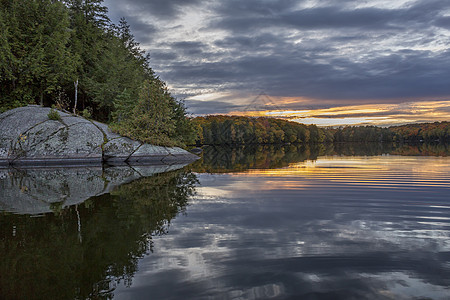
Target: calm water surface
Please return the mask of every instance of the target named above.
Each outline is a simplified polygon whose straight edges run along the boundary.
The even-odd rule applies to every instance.
[[[182,169],[133,180],[92,197],[81,196],[78,202],[50,201],[42,198],[46,190],[33,194],[33,181],[40,176],[3,171],[1,188],[17,189],[7,195],[15,195],[22,203],[18,209],[3,195],[0,217],[0,298],[11,299],[51,298],[58,299],[90,298],[139,299],[450,299],[450,159],[440,149],[437,156],[406,156],[402,154],[430,154],[427,149],[382,150],[373,148],[352,150],[336,150],[285,147],[250,149],[205,149],[203,160]],[[39,211],[19,199],[21,193],[40,202]],[[70,193],[73,199],[76,189],[66,177],[64,194]],[[78,174],[86,171],[76,170],[78,181],[89,182]]]

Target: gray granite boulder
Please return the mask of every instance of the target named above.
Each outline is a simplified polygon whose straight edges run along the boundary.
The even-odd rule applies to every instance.
[[[85,119],[59,110],[60,120],[50,120],[48,115],[51,109],[34,105],[18,108],[0,114],[0,165],[49,164],[62,164],[109,163],[160,163],[171,164],[181,162],[188,162],[196,160],[197,156],[177,147],[163,147],[146,144],[123,137],[110,131],[107,125],[102,123]]]

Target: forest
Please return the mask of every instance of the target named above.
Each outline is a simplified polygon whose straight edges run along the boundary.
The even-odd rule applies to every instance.
[[[198,134],[196,142],[199,145],[219,145],[226,144],[231,145],[254,144],[315,143],[365,142],[450,142],[450,122],[443,122],[412,124],[388,127],[366,126],[350,126],[335,128],[322,128],[315,125],[306,125],[286,120],[262,117],[255,118],[249,117],[214,115],[216,116],[197,117],[193,121],[198,130]]]
[[[117,25],[112,23],[107,14],[108,9],[103,4],[103,0],[0,0],[0,113],[13,108],[33,104],[51,106],[76,112],[85,117],[109,123],[114,130],[123,135],[147,142],[169,146],[191,144],[195,137],[195,131],[186,115],[184,104],[173,97],[168,90],[165,83],[155,73],[150,66],[150,56],[143,51],[131,32],[130,27],[124,18]]]
[[[307,143],[312,142],[317,143],[328,142],[332,142],[332,136],[325,130],[314,125],[308,125],[272,118],[257,118],[233,116],[213,115],[215,116],[197,117],[193,121],[197,128],[202,128],[198,131],[197,144],[266,144],[289,143]]]

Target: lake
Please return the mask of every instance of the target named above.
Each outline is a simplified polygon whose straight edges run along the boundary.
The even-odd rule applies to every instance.
[[[448,147],[441,145],[399,146],[365,145],[250,147],[233,148],[205,147],[202,160],[188,166],[130,166],[92,168],[26,169],[0,169],[0,299],[393,299],[450,299],[450,160]]]

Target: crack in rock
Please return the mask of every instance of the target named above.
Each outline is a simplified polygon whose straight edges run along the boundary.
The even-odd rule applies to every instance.
[[[112,162],[127,163],[131,162],[142,163],[157,163],[172,164],[178,160],[183,162],[195,160],[199,157],[179,148],[165,147],[142,143],[116,134],[111,132],[106,124],[97,122],[61,112],[62,120],[49,120],[47,115],[50,109],[37,106],[30,106],[23,108],[19,108],[8,111],[0,115],[0,130],[3,134],[0,140],[0,165],[9,164],[37,164],[73,162],[81,163],[86,162]]]

